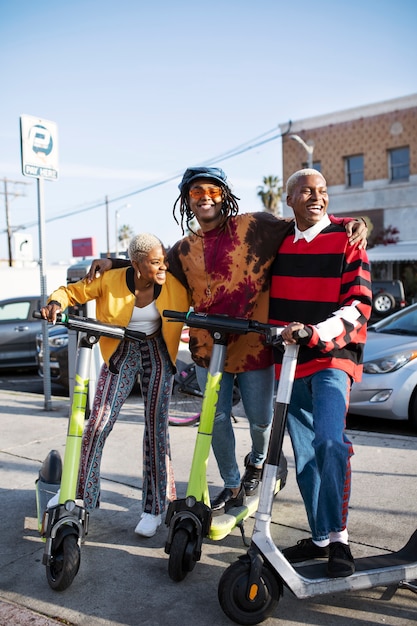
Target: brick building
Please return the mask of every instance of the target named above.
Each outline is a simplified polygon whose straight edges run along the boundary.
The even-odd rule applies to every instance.
[[[417,241],[417,94],[293,122],[288,132],[289,123],[281,124],[283,161],[283,179],[284,183],[293,172],[307,165],[310,150],[314,167],[322,172],[328,183],[330,200],[329,211],[335,214],[351,215],[358,214],[368,216],[373,224],[374,234],[391,226],[398,228],[400,241]],[[283,202],[284,215],[291,215],[291,211]],[[307,148],[297,140],[292,140],[292,134],[304,141]]]
[[[402,279],[404,283],[409,302],[417,297],[417,93],[408,96],[279,125],[283,135],[282,150],[284,187],[287,179],[294,171],[311,165],[323,173],[328,183],[329,197],[329,212],[336,215],[360,215],[369,218],[372,228],[369,239],[371,245],[380,234],[391,227],[398,229],[398,242],[369,249],[373,278]],[[283,199],[283,216],[291,216],[293,211],[285,204],[285,193]]]

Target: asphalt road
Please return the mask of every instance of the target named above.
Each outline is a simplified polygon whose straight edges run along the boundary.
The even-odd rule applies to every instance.
[[[417,437],[417,431],[413,431],[410,427],[407,422],[392,420],[378,419],[355,415],[348,415],[347,425],[350,430],[364,431]],[[39,377],[36,371],[26,370],[28,371],[0,372],[0,389],[11,391],[22,391],[44,395],[44,384],[43,379]],[[69,397],[68,391],[60,385],[51,382],[51,396]],[[132,395],[140,392],[134,389]]]

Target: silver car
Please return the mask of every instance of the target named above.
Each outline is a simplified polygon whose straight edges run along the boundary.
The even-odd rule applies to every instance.
[[[417,303],[397,312],[370,326],[364,352],[364,371],[361,383],[353,383],[349,408],[349,413],[395,420],[408,420],[413,428],[417,429]]]

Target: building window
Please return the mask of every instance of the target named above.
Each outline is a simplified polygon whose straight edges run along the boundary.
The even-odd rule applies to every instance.
[[[362,187],[364,180],[364,159],[363,155],[357,155],[353,156],[349,156],[345,158],[346,185],[348,188],[355,187]]]
[[[410,168],[409,153],[409,147],[400,148],[389,150],[389,157],[390,179],[392,181],[408,181],[409,179]]]

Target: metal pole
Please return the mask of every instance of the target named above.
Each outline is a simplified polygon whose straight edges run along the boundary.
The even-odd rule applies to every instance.
[[[116,209],[115,216],[115,254],[117,259],[118,253],[119,242],[118,223],[119,211],[117,210]]]
[[[43,201],[44,197],[44,190],[43,186],[44,182],[42,177],[37,177],[38,206],[39,238],[39,260],[40,276],[41,298],[41,306],[46,305],[47,295],[47,284],[45,272],[45,261],[43,249],[43,243],[45,239],[45,228],[44,205]],[[42,326],[43,344],[43,375],[44,397],[44,408],[47,412],[51,410],[51,390],[50,367],[50,356],[48,326],[45,319]]]
[[[8,245],[9,268],[13,266],[12,250],[11,245],[11,232],[10,223],[9,208],[8,195],[7,182],[7,178],[4,178],[4,185],[5,203],[6,225]]]
[[[303,147],[307,153],[307,162],[308,168],[313,168],[313,159],[314,145],[309,145],[299,136],[295,134],[291,134],[293,135],[289,135],[289,138],[294,140],[298,142],[299,144],[303,146]]]
[[[109,224],[109,206],[108,197],[107,194],[105,198],[106,214],[106,226],[107,246],[107,257],[110,258],[110,245]]]

